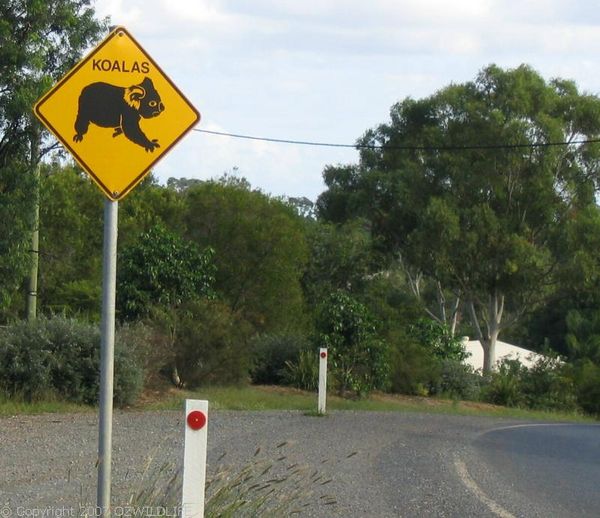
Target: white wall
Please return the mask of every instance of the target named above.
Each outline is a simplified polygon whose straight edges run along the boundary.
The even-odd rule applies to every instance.
[[[533,366],[538,359],[542,358],[542,355],[536,353],[523,348],[512,345],[501,341],[496,341],[495,364],[500,360],[507,357],[511,359],[518,359],[524,366],[529,367]],[[466,351],[471,355],[464,361],[475,369],[483,369],[483,348],[478,340],[468,340],[468,337],[464,337],[463,341]]]

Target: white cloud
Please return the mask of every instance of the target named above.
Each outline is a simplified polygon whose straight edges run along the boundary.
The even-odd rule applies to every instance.
[[[367,129],[387,120],[390,105],[407,96],[424,97],[452,82],[471,80],[481,68],[492,62],[509,68],[527,62],[546,77],[572,77],[586,91],[599,92],[600,12],[587,0],[373,0],[252,0],[96,0],[99,15],[111,14],[114,22],[125,25],[204,115],[200,127],[270,137],[351,143]],[[259,143],[192,133],[156,167],[159,176],[194,176],[206,178],[220,175],[235,166],[254,184],[274,194],[309,195],[314,198],[322,187],[321,175],[324,164],[356,160],[356,151]]]

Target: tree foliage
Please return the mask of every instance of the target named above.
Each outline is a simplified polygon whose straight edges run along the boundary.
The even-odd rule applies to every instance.
[[[384,389],[388,387],[389,377],[389,345],[378,336],[374,320],[367,307],[343,291],[336,291],[324,300],[318,313],[316,324],[318,335],[318,343],[329,350],[328,356],[333,376],[340,392],[350,390],[360,395],[364,395],[375,389]]]
[[[136,241],[142,232],[147,232],[156,225],[162,225],[176,234],[182,235],[184,212],[184,204],[181,194],[172,189],[161,186],[153,174],[149,174],[127,197],[127,201],[119,206],[119,244],[123,247],[129,246]]]
[[[24,163],[13,160],[8,164],[0,165],[0,321],[5,322],[9,319],[17,316],[22,308],[22,299],[17,299],[18,291],[29,267],[30,256],[29,251],[30,245],[29,240],[34,217],[31,192],[35,191],[36,180]]]
[[[306,295],[311,304],[317,304],[330,293],[337,290],[343,290],[353,293],[361,293],[368,282],[368,276],[372,269],[373,260],[370,235],[365,222],[358,220],[352,220],[346,223],[339,225],[327,223],[314,223],[308,226],[307,237],[309,249],[309,258],[303,278],[303,283]]]
[[[60,77],[72,66],[83,51],[100,36],[106,24],[95,19],[89,0],[6,0],[0,3],[0,205],[2,213],[0,219],[0,262],[3,266],[0,278],[0,309],[4,314],[4,319],[14,314],[14,290],[22,281],[29,267],[29,246],[34,219],[34,208],[38,200],[38,186],[33,169],[46,149],[40,146],[41,126],[34,120],[32,109],[34,102]]]
[[[27,152],[31,137],[37,126],[33,121],[32,105],[50,86],[73,66],[83,50],[96,40],[105,28],[106,23],[95,20],[90,0],[5,0],[0,6],[0,166]]]
[[[210,247],[202,251],[195,243],[186,240],[171,232],[161,225],[157,225],[146,232],[142,233],[136,243],[123,250],[120,255],[120,265],[118,269],[118,309],[121,319],[130,320],[147,316],[153,306],[176,308],[187,302],[214,295],[213,291],[214,275],[213,251]]]
[[[530,348],[544,352],[543,348],[548,347],[562,356],[571,360],[581,359],[583,349],[592,354],[592,349],[580,345],[590,339],[590,330],[597,328],[596,322],[600,313],[600,209],[593,204],[578,211],[577,217],[569,219],[563,227],[563,240],[561,265],[555,272],[556,287],[551,296],[531,313],[517,332],[517,339]]]
[[[411,326],[411,333],[418,342],[431,351],[434,356],[441,360],[447,359],[462,362],[468,357],[469,353],[467,353],[463,344],[459,338],[453,335],[447,327],[435,321],[428,319],[419,319],[415,324]]]
[[[364,146],[359,166],[329,168],[324,173],[328,188],[317,204],[322,215],[336,222],[357,214],[369,217],[374,235],[390,254],[400,254],[405,261],[463,296],[469,309],[476,334],[484,346],[486,369],[491,367],[494,346],[498,333],[547,292],[548,281],[560,256],[558,251],[564,224],[582,208],[594,203],[594,189],[598,182],[598,160],[600,147],[597,143],[577,144],[578,138],[594,139],[600,134],[600,99],[580,93],[572,82],[561,80],[546,81],[528,66],[506,71],[492,65],[482,71],[474,81],[449,86],[422,100],[406,99],[391,108],[391,121],[367,132],[360,141]],[[567,145],[547,146],[554,142],[573,142]]]
[[[103,211],[102,198],[88,177],[74,166],[65,166],[56,163],[43,166],[40,180],[41,184],[40,223],[40,244],[39,305],[43,312],[63,312],[67,314],[80,314],[92,319],[98,318],[101,305],[103,222],[102,217]]]
[[[102,273],[103,219],[103,197],[91,180],[77,166],[54,163],[42,165],[40,183],[41,200],[40,209],[40,266],[39,305],[42,311],[76,313],[94,319],[99,318]],[[159,225],[169,229],[181,227],[182,214],[180,197],[171,190],[158,185],[152,176],[144,180],[119,208],[119,250],[123,251],[137,244],[141,234]]]
[[[217,182],[206,182],[189,188],[184,192],[186,236],[203,247],[209,246],[214,248],[218,266],[215,289],[229,304],[234,311],[239,311],[260,331],[274,331],[301,326],[304,312],[301,279],[307,258],[307,248],[302,219],[287,205],[258,191],[250,189],[246,182],[229,178]]]
[[[185,303],[177,313],[177,339],[174,347],[177,370],[189,388],[205,385],[222,385],[247,382],[252,363],[251,350],[248,340],[250,333],[250,325],[235,314],[223,301],[203,299]]]

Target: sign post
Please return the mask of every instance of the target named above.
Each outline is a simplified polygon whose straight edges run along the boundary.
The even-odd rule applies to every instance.
[[[319,357],[319,373],[318,396],[318,414],[326,414],[326,404],[327,382],[327,348],[320,348]]]
[[[118,201],[122,199],[148,174],[150,170],[200,119],[200,114],[183,95],[149,55],[125,28],[117,27],[35,104],[34,111],[38,118],[57,138],[90,176],[107,198],[104,211],[103,294],[102,308],[97,506],[101,516],[109,516],[110,512],[114,352]]]
[[[112,424],[113,402],[114,356],[115,324],[116,273],[118,218],[118,201],[105,200],[104,211],[103,287],[101,325],[101,360],[99,410],[99,436],[97,506],[102,514],[110,514],[111,469],[112,465]]]

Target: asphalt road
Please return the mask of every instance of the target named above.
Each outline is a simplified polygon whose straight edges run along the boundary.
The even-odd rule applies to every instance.
[[[473,443],[481,464],[493,473],[493,477],[483,478],[479,486],[486,495],[495,496],[496,502],[508,509],[518,499],[526,503],[529,510],[527,516],[580,517],[600,517],[600,425],[559,424],[538,424],[503,427],[483,434]],[[509,501],[503,504],[503,494],[509,494]]]
[[[328,485],[318,486],[302,516],[334,517],[430,517],[599,516],[599,426],[522,426],[522,422],[492,418],[406,413],[334,412],[325,417],[306,416],[297,412],[210,412],[209,423],[208,477],[227,466],[235,473],[258,458],[278,460],[287,465],[305,465],[322,473]],[[95,501],[97,434],[97,418],[92,414],[21,416],[0,419],[0,517],[67,518],[70,514],[50,514],[62,506],[73,507]],[[119,412],[115,414],[113,433],[113,500],[121,503],[144,484],[142,477],[149,459],[156,468],[167,462],[178,464],[182,456],[183,416],[178,412]],[[324,505],[324,494],[335,496],[337,505]],[[162,475],[169,477],[173,471],[166,470]]]

